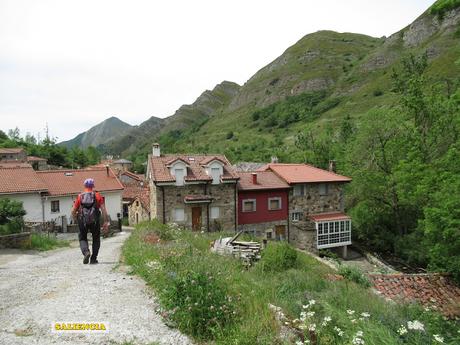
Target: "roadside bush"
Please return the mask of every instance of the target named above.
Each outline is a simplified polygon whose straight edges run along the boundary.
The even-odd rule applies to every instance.
[[[279,272],[287,270],[293,268],[297,265],[297,251],[291,246],[286,242],[281,242],[275,243],[273,242],[268,244],[267,248],[262,251],[262,256],[261,260],[258,265],[259,265],[263,271],[268,271]]]
[[[23,207],[22,202],[20,202],[6,198],[2,198],[4,199],[0,199],[0,235],[4,235],[9,234],[16,233],[20,232],[23,226],[23,217],[26,213]]]
[[[177,231],[180,230],[176,224],[164,224],[155,219],[154,220],[142,222],[136,225],[136,229],[151,231],[155,233],[160,239],[164,241],[168,241],[172,240],[176,238]]]
[[[358,268],[350,266],[344,265],[340,265],[338,273],[343,276],[343,277],[360,285],[364,287],[370,287],[371,285],[370,281],[368,279]]]
[[[59,240],[53,236],[49,236],[44,234],[34,233],[30,235],[32,236],[31,237],[30,248],[29,246],[22,249],[34,249],[40,251],[45,251],[53,249],[60,247],[65,247],[70,246],[70,242],[63,240]]]
[[[199,339],[207,339],[214,338],[219,331],[233,322],[237,314],[235,307],[224,283],[210,273],[199,267],[181,272],[168,273],[170,282],[167,289],[164,289],[160,297],[166,309],[170,311],[169,318],[177,324],[178,328]]]

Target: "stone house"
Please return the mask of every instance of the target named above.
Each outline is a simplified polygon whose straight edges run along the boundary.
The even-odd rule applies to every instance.
[[[150,220],[150,191],[148,187],[144,187],[138,192],[134,198],[133,202],[128,206],[128,212],[129,226],[133,226],[143,221]]]
[[[344,185],[352,180],[348,177],[339,175],[332,171],[328,171],[305,164],[287,164],[271,163],[260,169],[264,171],[271,171],[284,180],[291,188],[289,192],[289,241],[300,248],[315,251],[323,249],[340,247],[343,251],[342,255],[346,257],[347,246],[351,244],[351,218],[344,213]]]
[[[224,155],[212,155],[160,154],[160,144],[153,144],[153,153],[149,155],[146,174],[150,189],[150,210],[152,218],[156,218],[164,223],[174,222],[196,231],[215,231],[219,230],[236,231],[237,225],[237,183],[239,178],[227,159]]]
[[[27,154],[23,148],[0,148],[0,161],[11,161],[26,162],[27,158]]]
[[[289,210],[288,199],[290,186],[283,180],[271,171],[262,171],[260,172],[239,172],[238,191],[238,230],[247,232],[257,236],[261,236],[270,239],[274,239],[283,240],[288,239],[288,226]]]

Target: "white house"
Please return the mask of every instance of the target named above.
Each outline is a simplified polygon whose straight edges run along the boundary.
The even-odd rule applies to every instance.
[[[43,196],[44,212],[44,217],[46,221],[57,220],[64,216],[70,221],[71,212],[74,202],[77,197],[84,189],[83,184],[86,178],[93,178],[95,181],[95,189],[104,197],[106,208],[111,220],[116,220],[122,213],[122,200],[123,186],[110,168],[97,168],[89,170],[60,170],[38,171],[37,174],[47,187],[47,193]]]
[[[0,198],[7,198],[22,202],[26,213],[24,220],[30,222],[41,222],[44,218],[44,211],[42,203],[42,198],[47,191],[47,187],[43,181],[39,178],[37,174],[29,164],[21,163],[0,163]]]
[[[30,165],[22,163],[1,163],[0,168],[0,198],[7,198],[23,202],[23,206],[26,212],[24,219],[27,222],[35,222],[56,221],[60,223],[64,217],[70,224],[71,212],[74,201],[84,188],[83,184],[85,179],[92,177],[95,181],[95,188],[105,199],[106,208],[111,220],[116,220],[122,212],[122,200],[123,186],[110,168],[100,168],[89,170],[62,170],[34,171]]]

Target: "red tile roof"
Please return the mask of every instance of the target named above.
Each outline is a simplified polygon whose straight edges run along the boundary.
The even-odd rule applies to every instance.
[[[23,162],[19,161],[10,161],[12,160],[6,161],[2,160],[1,162],[0,160],[0,168],[32,168],[32,166],[28,163]]]
[[[222,180],[237,180],[238,176],[224,155],[219,155],[163,155],[159,157],[150,156],[150,164],[152,171],[152,179],[156,182],[175,182],[175,178],[171,175],[167,166],[173,162],[179,159],[187,163],[188,165],[186,178],[185,176],[185,181],[212,181],[212,177],[207,174],[203,166],[204,162],[208,162],[209,157],[220,160],[224,163]]]
[[[136,174],[129,171],[123,171],[122,173],[121,171],[119,175],[125,175],[134,179],[138,181],[144,181],[145,179],[144,175],[140,174]]]
[[[2,154],[19,153],[25,152],[23,148],[0,148],[0,153]]]
[[[83,191],[83,184],[85,179],[92,178],[95,180],[95,190],[102,192],[105,191],[110,191],[123,190],[123,186],[110,168],[108,177],[106,168],[103,169],[81,170],[59,170],[37,171],[38,175],[47,186],[49,195],[55,196],[64,195],[72,195],[80,193]]]
[[[18,167],[17,165],[8,167],[4,166],[7,164],[13,164],[11,163],[7,163],[0,166],[0,194],[10,194],[34,192],[43,192],[47,190],[47,187],[43,181],[38,177],[37,172],[33,170],[31,166],[22,164]]]
[[[329,213],[315,214],[309,215],[309,218],[315,222],[328,221],[342,220],[346,220],[351,219],[350,217],[343,213],[337,212],[335,213]]]
[[[386,297],[397,301],[412,302],[417,301],[426,307],[438,310],[448,318],[460,317],[460,288],[452,280],[449,276],[438,274],[371,274],[370,277],[377,291]]]
[[[136,190],[133,189],[134,193],[132,199],[133,203],[136,199],[138,199],[145,210],[150,211],[150,191],[149,187],[142,187],[144,188],[139,188]],[[123,194],[123,198],[125,198],[125,194]]]
[[[337,174],[332,172],[317,168],[313,166],[306,164],[286,164],[272,163],[268,164],[260,169],[261,171],[270,170],[274,172],[283,179],[290,184],[301,183],[330,182],[347,182],[351,181],[351,178]]]
[[[274,173],[271,171],[261,171],[259,172],[255,172],[257,175],[257,184],[253,184],[253,172],[240,172],[238,174],[240,178],[238,185],[238,190],[259,190],[282,189],[287,189],[291,187]]]
[[[142,191],[147,187],[140,186],[140,184],[136,183],[131,183],[129,184],[124,184],[124,188],[122,197],[124,200],[133,201],[136,197],[142,193]]]

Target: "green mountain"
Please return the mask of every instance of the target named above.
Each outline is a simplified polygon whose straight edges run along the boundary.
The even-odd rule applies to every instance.
[[[97,125],[92,127],[88,131],[81,133],[74,138],[70,140],[59,143],[59,145],[69,148],[75,147],[84,148],[91,146],[97,147],[116,137],[121,136],[130,131],[134,127],[122,121],[116,117],[110,117]]]
[[[320,132],[329,127],[338,128],[342,119],[349,115],[356,122],[372,108],[392,105],[397,99],[391,88],[392,71],[400,65],[402,58],[410,54],[418,55],[428,54],[428,76],[450,83],[460,77],[460,10],[457,5],[438,11],[428,10],[407,27],[389,37],[376,38],[358,34],[321,31],[306,35],[272,62],[258,71],[241,87],[234,83],[224,82],[211,91],[205,91],[192,105],[185,105],[178,109],[174,115],[166,118],[152,131],[141,130],[145,125],[138,126],[140,131],[129,140],[123,137],[112,140],[107,148],[119,153],[138,155],[143,155],[150,150],[151,143],[158,140],[161,144],[163,152],[222,152],[237,160],[268,160],[274,153],[285,161],[302,159],[294,144],[297,134],[307,128],[316,128]]]

